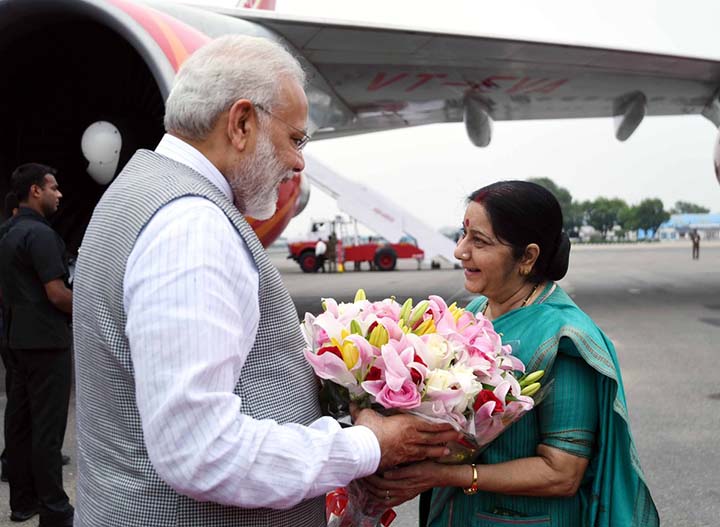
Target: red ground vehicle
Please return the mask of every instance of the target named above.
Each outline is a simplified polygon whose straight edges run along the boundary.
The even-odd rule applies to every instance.
[[[359,270],[362,262],[368,262],[371,269],[375,268],[382,271],[389,271],[395,269],[397,260],[401,258],[413,258],[419,260],[424,259],[424,251],[413,244],[408,242],[390,243],[383,241],[369,241],[365,243],[346,245],[338,242],[338,262],[342,262],[345,267],[352,261],[355,269]],[[319,264],[315,255],[315,246],[318,240],[314,241],[301,241],[287,244],[290,253],[288,257],[296,260],[304,272],[318,272]]]

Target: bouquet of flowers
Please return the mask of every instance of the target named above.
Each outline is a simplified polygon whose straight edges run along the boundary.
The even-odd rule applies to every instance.
[[[503,343],[488,319],[452,305],[448,306],[442,298],[434,295],[414,305],[410,298],[402,306],[392,298],[373,302],[366,299],[364,291],[359,289],[353,303],[339,303],[330,298],[323,300],[324,312],[318,316],[307,314],[301,326],[306,342],[305,357],[323,382],[323,397],[327,412],[337,417],[348,411],[351,401],[362,407],[374,407],[386,411],[409,412],[435,422],[448,422],[463,433],[463,439],[450,447],[451,453],[438,461],[449,463],[469,463],[492,441],[536,404],[542,370],[516,378],[515,372],[525,373],[525,365],[512,354],[511,346]],[[373,523],[353,519],[346,525],[378,525],[379,514]],[[350,493],[350,504],[358,498]],[[349,517],[346,507],[343,517]]]

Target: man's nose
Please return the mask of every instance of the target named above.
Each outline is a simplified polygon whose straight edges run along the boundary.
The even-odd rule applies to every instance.
[[[293,172],[297,173],[297,174],[301,173],[304,169],[305,168],[305,164],[304,157],[302,151],[297,151],[296,161],[292,168]]]

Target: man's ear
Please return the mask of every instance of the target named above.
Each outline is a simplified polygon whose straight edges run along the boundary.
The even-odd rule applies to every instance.
[[[229,141],[239,151],[244,151],[252,134],[256,132],[257,120],[253,104],[248,99],[239,99],[230,108],[228,112],[227,132]]]

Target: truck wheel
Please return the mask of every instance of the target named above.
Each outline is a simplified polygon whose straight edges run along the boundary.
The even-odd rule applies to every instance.
[[[395,269],[396,265],[397,256],[394,249],[385,247],[387,248],[382,248],[376,251],[374,259],[374,262],[377,268],[382,271],[390,271]]]
[[[298,262],[303,272],[310,273],[317,272],[318,268],[318,262],[314,252],[310,251],[305,251],[299,256]]]

